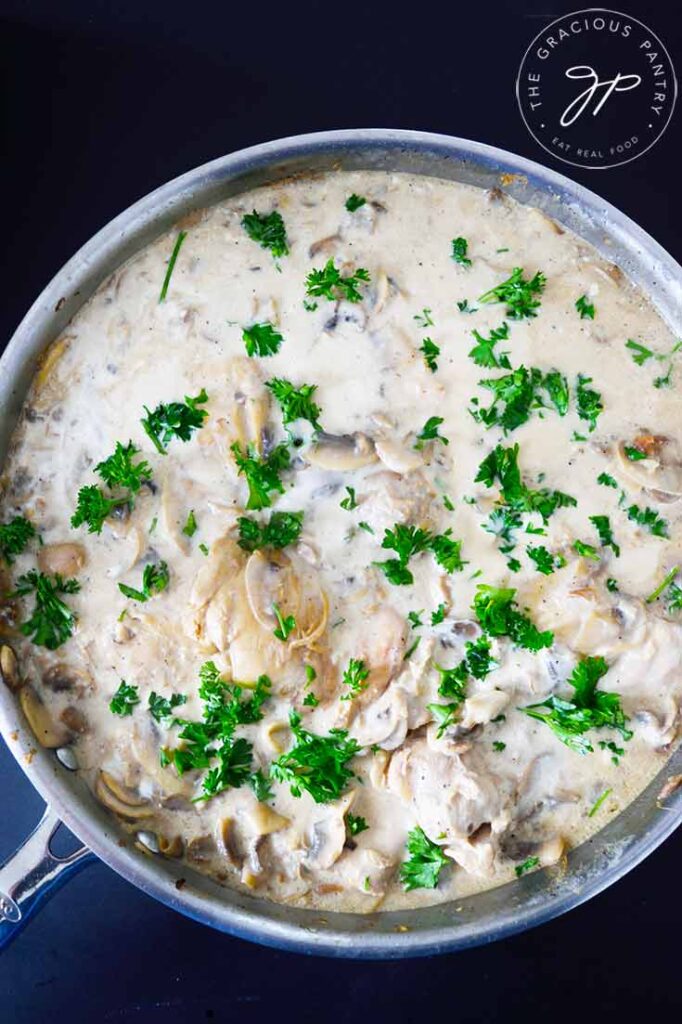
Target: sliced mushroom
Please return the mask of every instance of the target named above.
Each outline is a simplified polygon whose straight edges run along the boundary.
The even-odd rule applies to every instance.
[[[54,749],[67,745],[72,739],[71,733],[65,725],[54,721],[46,707],[31,686],[26,685],[19,690],[19,699],[21,707],[36,738],[43,747]]]
[[[152,816],[153,810],[149,801],[122,784],[107,772],[103,770],[98,775],[94,788],[95,794],[102,804],[121,818],[125,820],[136,820]]]
[[[328,256],[335,254],[338,250],[339,245],[342,240],[341,236],[338,232],[334,234],[318,240],[309,246],[308,254],[310,258],[314,258],[322,253]]]
[[[265,836],[282,830],[288,827],[291,823],[290,819],[279,814],[266,804],[257,801],[244,815],[245,822],[248,826],[250,831],[259,836]]]
[[[81,544],[69,542],[46,545],[40,548],[38,554],[38,564],[42,572],[53,574],[59,574],[65,578],[77,575],[84,565],[86,560],[86,552]]]
[[[180,836],[177,835],[170,838],[162,834],[157,835],[159,851],[163,856],[171,858],[177,858],[181,857],[184,851],[184,843]]]
[[[288,642],[291,649],[315,643],[325,630],[328,618],[328,600],[320,585],[317,573],[307,563],[281,552],[269,552],[267,556],[260,550],[250,555],[244,571],[244,584],[249,607],[253,616],[262,627],[272,633],[277,621],[274,610],[275,604],[283,617],[293,616],[295,620],[295,630]]]
[[[480,724],[486,724],[499,715],[509,702],[509,695],[499,690],[490,690],[473,695],[465,701],[460,725],[463,730],[469,730]]]
[[[352,803],[355,794],[351,793],[340,801],[334,806],[329,808],[325,814],[313,821],[307,837],[308,844],[305,859],[307,866],[316,869],[328,869],[338,860],[343,850],[346,839],[345,815]]]
[[[233,421],[239,443],[244,447],[252,446],[258,454],[262,454],[265,427],[269,406],[269,392],[264,388],[262,379],[251,360],[239,358],[232,361],[231,376],[234,389],[233,396]]]
[[[201,835],[193,838],[188,842],[186,850],[186,856],[188,860],[197,863],[205,863],[211,860],[217,851],[215,842],[212,836],[208,835]]]
[[[56,693],[73,691],[83,694],[92,681],[81,671],[72,666],[60,662],[49,667],[42,676],[42,682],[47,688]]]
[[[378,461],[373,442],[365,434],[343,435],[339,436],[319,433],[316,441],[305,454],[305,458],[309,464],[319,469],[343,472],[361,468]]]
[[[363,747],[377,745],[386,750],[395,750],[403,743],[407,733],[408,721],[408,709],[405,695],[399,687],[389,686],[379,699],[370,704],[359,714],[352,727],[351,734]]]
[[[19,671],[18,660],[14,651],[9,645],[3,644],[0,648],[0,673],[5,684],[10,690],[15,691],[19,689],[22,684]]]
[[[376,454],[386,467],[393,472],[400,474],[409,473],[423,466],[423,460],[419,453],[392,439],[376,439],[375,444]]]
[[[72,706],[68,706],[60,713],[60,719],[73,734],[84,734],[88,728],[88,723],[86,717],[79,709]]]
[[[617,445],[616,455],[620,470],[629,481],[651,492],[660,492],[665,499],[682,497],[682,460],[678,460],[665,438],[658,438],[651,435],[643,435],[635,439],[635,447],[646,454],[647,458],[634,461],[628,458],[625,449],[626,445],[621,442]]]

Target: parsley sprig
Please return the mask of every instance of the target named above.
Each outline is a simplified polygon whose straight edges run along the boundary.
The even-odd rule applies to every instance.
[[[239,534],[238,543],[241,548],[249,552],[268,547],[280,549],[296,542],[301,532],[303,520],[303,512],[273,512],[268,522],[264,524],[258,523],[255,519],[244,516],[238,518],[237,523]]]
[[[109,708],[112,713],[120,717],[126,717],[132,715],[134,707],[140,703],[140,699],[137,685],[129,684],[122,678],[120,684],[109,704]]]
[[[248,445],[245,454],[236,441],[231,448],[240,475],[245,475],[250,494],[246,505],[247,510],[259,510],[272,505],[270,492],[284,493],[284,487],[279,474],[290,466],[290,453],[286,444],[277,445],[265,458],[260,459],[254,449]]]
[[[141,591],[122,583],[118,584],[120,592],[130,599],[145,603],[156,594],[160,593],[167,588],[170,577],[169,570],[166,561],[161,561],[146,565],[143,571],[142,586]]]
[[[15,589],[10,596],[24,596],[35,593],[35,605],[31,616],[19,627],[22,634],[30,638],[34,644],[54,651],[63,644],[72,636],[76,620],[75,614],[60,598],[59,594],[76,594],[80,589],[80,583],[74,578],[65,580],[59,573],[52,577],[32,570],[18,578]]]
[[[347,731],[333,728],[327,736],[319,736],[301,728],[301,717],[293,709],[288,718],[295,742],[290,750],[271,763],[270,774],[275,781],[288,784],[293,797],[300,797],[303,791],[307,792],[316,803],[326,803],[338,799],[354,774],[348,764],[361,748],[356,741],[348,737]]]
[[[606,728],[617,730],[627,741],[634,735],[627,727],[628,719],[621,707],[619,695],[597,689],[598,682],[608,671],[609,666],[603,657],[588,657],[579,661],[568,680],[574,691],[571,701],[551,694],[545,701],[520,708],[528,716],[546,724],[565,745],[580,754],[592,753],[594,748],[584,734],[591,729]]]
[[[551,631],[539,631],[529,618],[517,609],[515,599],[516,590],[512,588],[499,588],[479,583],[472,607],[483,630],[491,637],[508,637],[518,646],[534,652],[552,645],[555,637]]]
[[[342,695],[341,700],[351,700],[357,696],[366,689],[368,685],[367,681],[369,674],[369,670],[362,659],[351,658],[343,674],[343,683],[349,688],[348,692]]]
[[[273,257],[277,259],[289,253],[288,242],[285,225],[281,214],[275,210],[268,214],[260,214],[254,209],[251,214],[246,214],[242,219],[241,223],[248,236],[262,248],[271,251]]]
[[[297,388],[288,380],[281,378],[275,378],[265,383],[281,407],[283,423],[285,427],[298,420],[307,420],[317,432],[322,430],[319,420],[321,408],[312,400],[318,385],[302,384]]]
[[[203,387],[196,397],[185,396],[184,402],[174,402],[158,405],[152,412],[145,406],[146,416],[141,421],[143,427],[159,454],[166,455],[168,445],[174,437],[186,442],[190,440],[193,432],[201,428],[208,415],[207,411],[198,407],[208,402],[208,395]]]
[[[510,319],[519,320],[537,316],[536,310],[540,305],[539,295],[543,292],[546,282],[545,275],[538,271],[529,281],[523,277],[523,268],[515,267],[508,279],[481,295],[478,301],[484,303],[490,303],[497,302],[506,304],[506,314]]]
[[[277,353],[284,339],[281,333],[268,321],[256,323],[242,330],[242,337],[248,357],[258,356],[263,357],[271,356]]]
[[[23,516],[15,516],[10,522],[0,525],[0,553],[8,564],[12,564],[15,557],[21,554],[29,543],[36,535],[36,531],[32,523]]]
[[[306,294],[311,297],[321,297],[330,301],[345,300],[352,303],[360,302],[363,297],[359,289],[360,283],[368,283],[370,279],[369,272],[363,268],[357,268],[354,273],[344,277],[336,267],[333,259],[329,259],[323,269],[313,269],[306,278]]]
[[[433,889],[437,886],[441,872],[450,861],[441,848],[428,837],[420,826],[417,826],[407,834],[407,851],[410,855],[408,860],[403,862],[400,869],[400,879],[406,892],[421,888],[428,889]]]

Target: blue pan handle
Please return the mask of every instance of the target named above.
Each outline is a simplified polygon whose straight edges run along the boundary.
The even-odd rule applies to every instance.
[[[40,822],[22,844],[0,867],[0,950],[10,943],[44,902],[57,892],[61,886],[84,867],[98,858],[86,847],[82,847],[63,858],[56,857],[50,850],[50,842],[60,824],[60,820],[50,808],[46,807]]]

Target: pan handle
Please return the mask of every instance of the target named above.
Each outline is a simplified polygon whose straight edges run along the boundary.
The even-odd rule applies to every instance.
[[[55,856],[50,849],[50,842],[61,822],[57,815],[47,806],[39,823],[18,849],[0,866],[0,950],[10,943],[40,906],[50,897],[70,878],[88,864],[98,859],[85,845],[63,858]]]

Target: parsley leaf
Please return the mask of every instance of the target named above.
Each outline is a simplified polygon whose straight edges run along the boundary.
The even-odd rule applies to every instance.
[[[247,447],[245,455],[242,451],[239,443],[235,442],[231,447],[239,472],[245,476],[250,491],[246,506],[247,510],[258,510],[271,506],[270,492],[285,493],[279,474],[290,466],[290,453],[285,443],[277,446],[262,461],[251,447]]]
[[[423,427],[421,432],[417,436],[417,440],[414,446],[415,450],[421,450],[426,442],[431,441],[441,441],[446,447],[450,441],[445,437],[439,434],[438,428],[445,420],[441,417],[433,416],[428,418]]]
[[[72,636],[76,620],[75,615],[60,598],[58,594],[74,594],[80,590],[80,585],[76,579],[64,580],[60,574],[55,574],[53,578],[33,570],[18,578],[16,588],[10,596],[24,596],[35,592],[35,605],[32,615],[19,628],[23,635],[31,638],[33,643],[51,650],[56,650]]]
[[[197,407],[208,401],[208,395],[203,387],[199,394],[193,398],[185,395],[184,402],[173,402],[166,404],[159,404],[152,412],[145,406],[146,417],[141,420],[143,428],[159,453],[165,455],[168,444],[175,436],[185,442],[190,440],[193,432],[201,428],[208,415],[207,411]]]
[[[296,627],[296,622],[295,617],[291,615],[284,617],[279,608],[278,604],[274,603],[272,607],[278,624],[272,634],[282,642],[286,642],[289,636]]]
[[[280,549],[294,543],[298,538],[302,528],[303,512],[276,512],[272,513],[269,522],[263,525],[246,516],[239,517],[237,521],[239,532],[238,544],[244,550],[251,552],[266,547]]]
[[[602,471],[597,478],[597,482],[601,485],[611,487],[617,489],[618,485],[615,479],[610,475]]]
[[[468,248],[468,243],[466,239],[462,237],[458,237],[452,240],[452,249],[451,256],[454,261],[460,265],[467,267],[469,267],[473,264],[467,254]]]
[[[446,609],[444,603],[440,603],[438,607],[431,615],[431,625],[434,626],[443,622],[445,617]]]
[[[509,339],[509,327],[505,320],[499,328],[492,329],[489,338],[484,337],[477,329],[472,331],[473,336],[477,343],[469,352],[468,355],[476,365],[486,368],[498,368],[511,369],[507,353],[502,353],[498,355],[495,351],[495,346],[498,341]]]
[[[194,512],[194,510],[190,510],[187,516],[186,521],[182,529],[183,534],[191,538],[197,530],[197,524]]]
[[[456,541],[451,538],[451,529],[447,529],[445,533],[437,535],[432,538],[429,546],[437,563],[449,573],[462,570],[464,566],[469,563],[462,560],[460,552],[462,543],[461,541]]]
[[[355,304],[363,299],[359,289],[359,284],[370,282],[370,276],[367,270],[363,268],[357,268],[353,274],[344,277],[335,266],[333,259],[329,259],[323,269],[313,269],[306,278],[306,292],[308,296],[325,298],[332,302],[342,299]]]
[[[670,586],[680,570],[680,566],[674,566],[666,575],[663,580],[646,599],[646,603],[652,603],[659,598],[664,591]]]
[[[431,308],[423,308],[422,312],[413,316],[414,319],[420,327],[424,328],[428,326],[433,326],[434,322],[431,317]]]
[[[87,523],[89,533],[100,534],[105,520],[110,516],[117,507],[129,503],[129,497],[107,498],[101,490],[95,485],[81,487],[78,493],[76,509],[70,520],[71,526],[75,528]]]
[[[537,571],[545,575],[553,574],[554,570],[562,566],[556,560],[554,555],[543,546],[534,547],[529,545],[526,549],[526,551],[530,559],[535,563]]]
[[[546,282],[545,275],[538,271],[529,281],[523,277],[523,268],[516,267],[510,277],[500,284],[481,295],[478,301],[483,303],[498,302],[506,304],[506,315],[511,319],[518,320],[537,316],[536,310],[540,305],[540,300],[536,297],[543,292]]]
[[[364,817],[354,815],[347,811],[345,818],[348,834],[353,837],[369,829],[369,827]]]
[[[260,214],[255,210],[250,214],[246,214],[242,219],[241,223],[248,236],[262,248],[271,250],[274,259],[289,254],[288,243],[284,221],[280,213],[275,210],[268,214]]]
[[[400,879],[406,892],[421,888],[433,889],[437,886],[442,869],[449,863],[449,859],[438,845],[431,841],[421,828],[417,826],[407,834],[407,851],[411,857],[401,865]]]
[[[567,379],[558,371],[551,371],[544,375],[542,382],[542,386],[547,392],[550,400],[561,417],[567,414],[569,403],[569,392]]]
[[[353,193],[347,199],[344,205],[347,211],[354,212],[366,204],[366,198]]]
[[[605,515],[595,515],[589,517],[590,521],[596,528],[600,538],[601,545],[604,547],[611,547],[616,557],[620,557],[620,548],[614,539],[610,523],[609,517]]]
[[[22,516],[16,516],[8,523],[0,525],[0,553],[8,564],[12,564],[15,557],[23,552],[30,540],[36,536],[35,528],[29,520]]]
[[[580,315],[580,319],[594,319],[595,313],[595,307],[588,299],[587,295],[583,294],[575,301],[575,308]]]
[[[145,566],[143,573],[142,590],[137,590],[121,583],[118,584],[119,589],[124,596],[142,603],[147,601],[156,594],[161,593],[168,585],[170,576],[166,561],[161,561],[157,564],[152,563]]]
[[[493,637],[507,636],[518,646],[531,651],[536,651],[552,645],[554,638],[552,631],[540,632],[530,619],[516,609],[514,599],[516,592],[513,588],[499,588],[479,583],[472,607],[483,630]]]
[[[153,691],[149,694],[148,701],[149,710],[154,720],[162,724],[166,723],[173,717],[173,713],[176,708],[185,704],[187,699],[185,695],[176,693],[172,694],[170,698],[166,698]]]
[[[112,713],[122,717],[126,717],[132,715],[134,707],[140,703],[140,699],[137,686],[128,684],[122,679],[118,688],[111,700],[109,704],[109,708]]]
[[[265,802],[272,799],[274,795],[269,780],[265,775],[261,769],[257,769],[255,772],[251,773],[248,780],[256,798],[260,802]]]
[[[245,344],[246,352],[249,357],[259,356],[264,357],[273,355],[278,352],[284,339],[281,333],[275,329],[271,323],[266,321],[262,323],[256,323],[242,330],[242,338]]]
[[[338,799],[354,774],[346,765],[361,750],[355,739],[349,739],[346,730],[332,729],[327,737],[319,736],[301,728],[301,717],[294,711],[290,711],[289,720],[295,743],[291,750],[272,762],[269,775],[275,780],[289,785],[292,795],[299,798],[305,789],[316,803],[326,803]]]
[[[271,391],[281,408],[284,427],[293,422],[303,419],[311,423],[315,431],[321,431],[321,426],[318,418],[322,409],[312,400],[318,385],[302,384],[298,389],[288,380],[280,378],[275,378],[265,383],[267,388]]]
[[[654,357],[655,353],[650,349],[632,339],[628,339],[626,343],[626,348],[630,349],[633,353],[632,358],[635,363],[639,366],[643,366],[649,359]]]
[[[601,394],[587,386],[592,382],[592,378],[579,374],[577,379],[576,398],[577,410],[579,418],[589,423],[589,432],[595,431],[597,420],[603,409],[602,397]]]
[[[340,700],[351,700],[367,688],[367,679],[369,675],[369,670],[367,669],[363,660],[351,658],[347,667],[343,674],[343,683],[349,687],[349,692],[344,694]]]
[[[350,511],[358,507],[358,503],[356,499],[356,494],[355,489],[349,486],[346,486],[347,497],[340,502],[340,507],[346,511]]]
[[[648,507],[644,509],[639,508],[635,503],[627,509],[627,514],[629,519],[646,528],[653,535],[662,538],[668,537],[668,522],[663,518],[654,510]]]
[[[542,702],[530,705],[520,709],[530,717],[547,724],[559,739],[571,749],[581,754],[592,752],[594,748],[583,735],[592,728],[609,728],[618,730],[626,741],[632,737],[632,733],[627,727],[628,719],[622,710],[619,695],[596,689],[598,682],[608,671],[608,665],[603,657],[588,657],[579,661],[568,680],[574,691],[573,700],[568,700],[552,695]]]
[[[423,354],[426,365],[431,372],[436,372],[438,367],[437,358],[440,354],[440,347],[434,343],[430,337],[425,337],[419,349]]]
[[[540,862],[539,857],[535,856],[527,858],[525,861],[515,866],[515,873],[518,878],[522,877],[522,875],[536,867],[539,866]]]
[[[152,474],[151,468],[145,459],[137,463],[133,463],[133,458],[140,451],[130,440],[126,446],[117,441],[114,453],[106,459],[95,466],[95,470],[110,488],[122,487],[136,494],[139,490],[143,481],[151,478]]]

